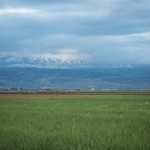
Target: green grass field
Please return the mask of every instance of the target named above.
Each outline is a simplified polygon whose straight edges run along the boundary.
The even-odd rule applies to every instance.
[[[28,150],[33,149],[65,150],[135,150],[150,150],[150,96],[95,96],[91,97],[69,98],[29,99],[31,100],[22,99],[10,99],[0,100],[0,150],[11,150],[24,149]]]

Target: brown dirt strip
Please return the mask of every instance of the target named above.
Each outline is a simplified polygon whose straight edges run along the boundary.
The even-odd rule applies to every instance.
[[[125,92],[96,92],[92,93],[92,92],[90,93],[86,92],[76,93],[72,92],[74,93],[68,92],[69,93],[64,92],[66,93],[0,93],[0,100],[5,99],[38,99],[36,98],[40,99],[45,98],[43,99],[50,98],[72,98],[87,97],[104,96],[119,96],[124,95],[128,96],[132,95],[137,96],[150,96],[150,92],[130,92],[132,93],[128,92],[127,93]]]
[[[61,94],[0,94],[0,99],[41,99],[45,98],[43,99],[50,98],[72,98],[81,97],[81,95],[75,95]]]

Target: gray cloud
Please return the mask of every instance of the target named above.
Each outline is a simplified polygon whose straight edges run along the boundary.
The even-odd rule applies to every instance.
[[[43,1],[39,0],[25,0],[21,1],[17,0],[0,0],[0,54],[16,54],[20,55],[29,54],[31,55],[37,53],[43,55],[48,53],[51,54],[55,54],[64,49],[75,49],[78,54],[77,55],[81,53],[91,57],[92,60],[97,63],[143,63],[150,64],[150,22],[149,17],[150,11],[149,7],[150,5],[150,1],[146,0],[92,0],[94,1],[86,0],[81,1],[65,0],[52,1],[46,0]]]

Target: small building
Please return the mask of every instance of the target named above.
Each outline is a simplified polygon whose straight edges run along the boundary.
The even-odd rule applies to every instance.
[[[90,89],[91,93],[92,92],[97,90],[93,87],[91,88]]]

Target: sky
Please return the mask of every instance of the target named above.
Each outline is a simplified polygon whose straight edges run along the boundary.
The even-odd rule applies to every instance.
[[[150,64],[150,0],[0,0],[0,55],[3,56],[33,56],[58,57],[59,56],[63,58],[78,59],[84,60],[96,64]]]

